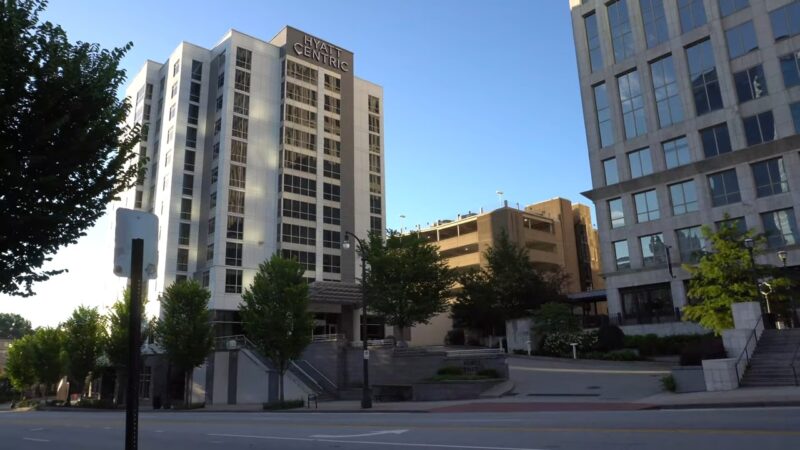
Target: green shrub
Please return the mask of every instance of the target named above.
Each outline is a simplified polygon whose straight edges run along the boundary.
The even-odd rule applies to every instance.
[[[636,352],[629,350],[621,350],[623,351],[605,352],[590,352],[581,354],[581,358],[586,359],[608,360],[615,361],[637,361],[642,360],[642,357],[636,354]]]
[[[672,392],[675,392],[677,388],[675,380],[673,376],[671,375],[667,375],[663,377],[660,379],[662,386],[665,390]]]
[[[500,378],[500,375],[498,371],[494,369],[482,369],[477,372],[477,375],[481,377],[492,378]]]
[[[448,331],[445,338],[445,345],[465,345],[465,334],[463,329],[453,329]]]
[[[542,348],[542,353],[546,355],[571,357],[572,353],[572,343],[578,343],[577,350],[580,352],[591,351],[597,344],[597,332],[577,333],[568,333],[554,332],[546,335],[543,341]]]
[[[537,333],[541,334],[564,333],[572,333],[580,331],[580,323],[578,317],[572,313],[571,307],[563,303],[552,302],[543,304],[534,314],[534,324],[533,326]]]
[[[437,371],[437,375],[446,376],[455,376],[464,375],[464,370],[462,367],[452,366],[446,366],[441,368]]]
[[[513,354],[518,355],[527,355],[527,351],[526,350],[518,349],[514,349],[513,352]]]
[[[708,338],[695,345],[690,345],[684,348],[680,355],[680,366],[694,366],[701,365],[703,360],[724,358],[727,356],[721,339],[717,338]]]
[[[693,346],[712,337],[712,334],[700,335],[677,335],[660,337],[654,334],[644,335],[624,336],[624,348],[636,348],[641,355],[646,357],[657,356],[678,355],[688,346]]]
[[[602,352],[606,352],[621,349],[625,347],[625,334],[617,325],[603,325],[597,330],[598,341],[595,348]]]
[[[262,410],[281,410],[299,408],[305,406],[305,401],[301,399],[299,400],[289,400],[282,402],[269,402],[262,405]]]

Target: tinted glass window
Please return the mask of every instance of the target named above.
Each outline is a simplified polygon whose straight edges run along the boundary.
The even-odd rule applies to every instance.
[[[730,152],[732,149],[726,122],[718,125],[701,130],[700,129],[700,134],[705,156],[707,158]]]
[[[596,112],[597,122],[600,139],[600,143],[601,147],[606,147],[614,143],[614,139],[613,124],[611,118],[611,112],[606,88],[606,84],[600,84],[593,87],[594,92]]]
[[[784,209],[760,214],[767,239],[767,245],[771,248],[773,248],[797,244],[798,238],[798,233],[796,221],[793,208]]]
[[[749,6],[748,0],[719,0],[719,6],[722,17],[724,17]]]
[[[682,137],[662,143],[667,168],[671,168],[690,163],[691,159],[688,143],[685,137]]]
[[[615,184],[619,182],[618,170],[616,160],[615,158],[611,158],[603,161],[605,179],[606,185]]]
[[[706,23],[706,17],[702,0],[677,0],[682,31],[685,33]]]
[[[713,51],[710,40],[705,40],[686,49],[689,68],[690,77],[696,110],[698,116],[722,108],[722,99],[715,64]]]
[[[585,25],[587,37],[587,45],[589,53],[590,63],[591,69],[593,72],[603,67],[603,63],[601,47],[601,42],[597,22],[597,17],[595,13],[593,13],[585,17]]]
[[[621,241],[617,241],[613,243],[614,247],[615,255],[616,267],[619,271],[619,269],[630,269],[630,258],[629,253],[628,244],[626,240]]]
[[[620,198],[608,200],[609,210],[609,214],[612,228],[618,228],[624,226],[625,222],[622,201]]]
[[[755,184],[757,197],[765,197],[789,191],[788,183],[784,167],[782,158],[773,159],[752,164],[752,168]]]
[[[653,173],[653,166],[649,148],[638,150],[628,154],[632,179]]]
[[[674,69],[672,56],[670,55],[653,62],[650,66],[660,126],[663,128],[683,120],[683,110],[680,96]]]
[[[648,49],[668,40],[668,29],[664,11],[663,0],[640,0],[640,5],[646,40]]]
[[[619,98],[623,115],[626,137],[628,139],[647,133],[644,105],[641,88],[637,71],[633,71],[618,77]]]
[[[738,180],[735,169],[731,169],[726,171],[713,174],[708,176],[709,187],[713,206],[721,206],[742,201],[738,184]]]
[[[728,44],[729,57],[732,59],[745,54],[758,48],[757,40],[752,20],[741,24],[726,31],[726,37]]]
[[[673,215],[680,215],[699,210],[695,183],[692,179],[681,183],[674,184],[669,186],[671,196],[673,211]]]
[[[788,88],[793,86],[800,85],[800,65],[798,62],[797,54],[793,52],[780,58],[780,64],[785,86]]]
[[[753,116],[743,118],[743,122],[747,144],[748,146],[755,145],[773,140],[775,136],[774,121],[771,110],[766,112]]]
[[[609,27],[611,31],[613,48],[616,62],[620,62],[633,55],[635,50],[633,36],[629,19],[627,4],[627,0],[618,0],[608,5],[608,13]]]
[[[738,100],[741,103],[764,96],[768,94],[766,80],[764,76],[762,65],[758,65],[748,69],[733,74]]]

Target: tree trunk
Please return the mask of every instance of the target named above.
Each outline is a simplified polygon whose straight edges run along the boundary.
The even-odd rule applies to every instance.
[[[191,396],[192,388],[191,390],[192,369],[188,369],[185,373],[184,396],[185,407],[188,409],[191,407]]]
[[[281,371],[280,373],[279,382],[279,400],[282,405],[284,402],[284,379],[285,371]]]

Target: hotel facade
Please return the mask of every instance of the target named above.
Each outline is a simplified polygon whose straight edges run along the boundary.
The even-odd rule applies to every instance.
[[[714,227],[726,220],[765,235],[768,249],[759,262],[778,265],[777,250],[787,250],[789,266],[799,263],[797,216],[800,199],[800,17],[800,2],[787,0],[570,0],[571,13],[593,188],[584,194],[595,202],[610,318],[624,325],[641,325],[654,332],[687,328],[691,324],[677,324],[686,299],[688,274],[680,265],[694,263],[706,246],[699,229],[704,225]]]
[[[145,134],[136,150],[147,171],[115,206],[150,211],[159,217],[157,278],[148,285],[148,296],[157,314],[157,298],[175,280],[194,278],[211,291],[211,304],[217,337],[242,334],[238,310],[243,289],[248,288],[260,264],[276,253],[299,260],[311,285],[311,310],[315,315],[315,334],[345,334],[350,339],[360,339],[356,254],[340,247],[346,230],[364,238],[370,230],[385,230],[384,146],[382,87],[355,77],[354,55],[350,51],[288,26],[268,42],[231,30],[210,50],[183,41],[164,62],[147,61],[126,92],[133,106],[128,123],[145,125]]]

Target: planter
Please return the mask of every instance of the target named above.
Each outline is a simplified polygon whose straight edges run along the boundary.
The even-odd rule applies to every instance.
[[[673,367],[671,372],[676,384],[676,393],[698,392],[702,392],[706,391],[706,387],[703,368],[702,366],[681,366],[679,367]]]

